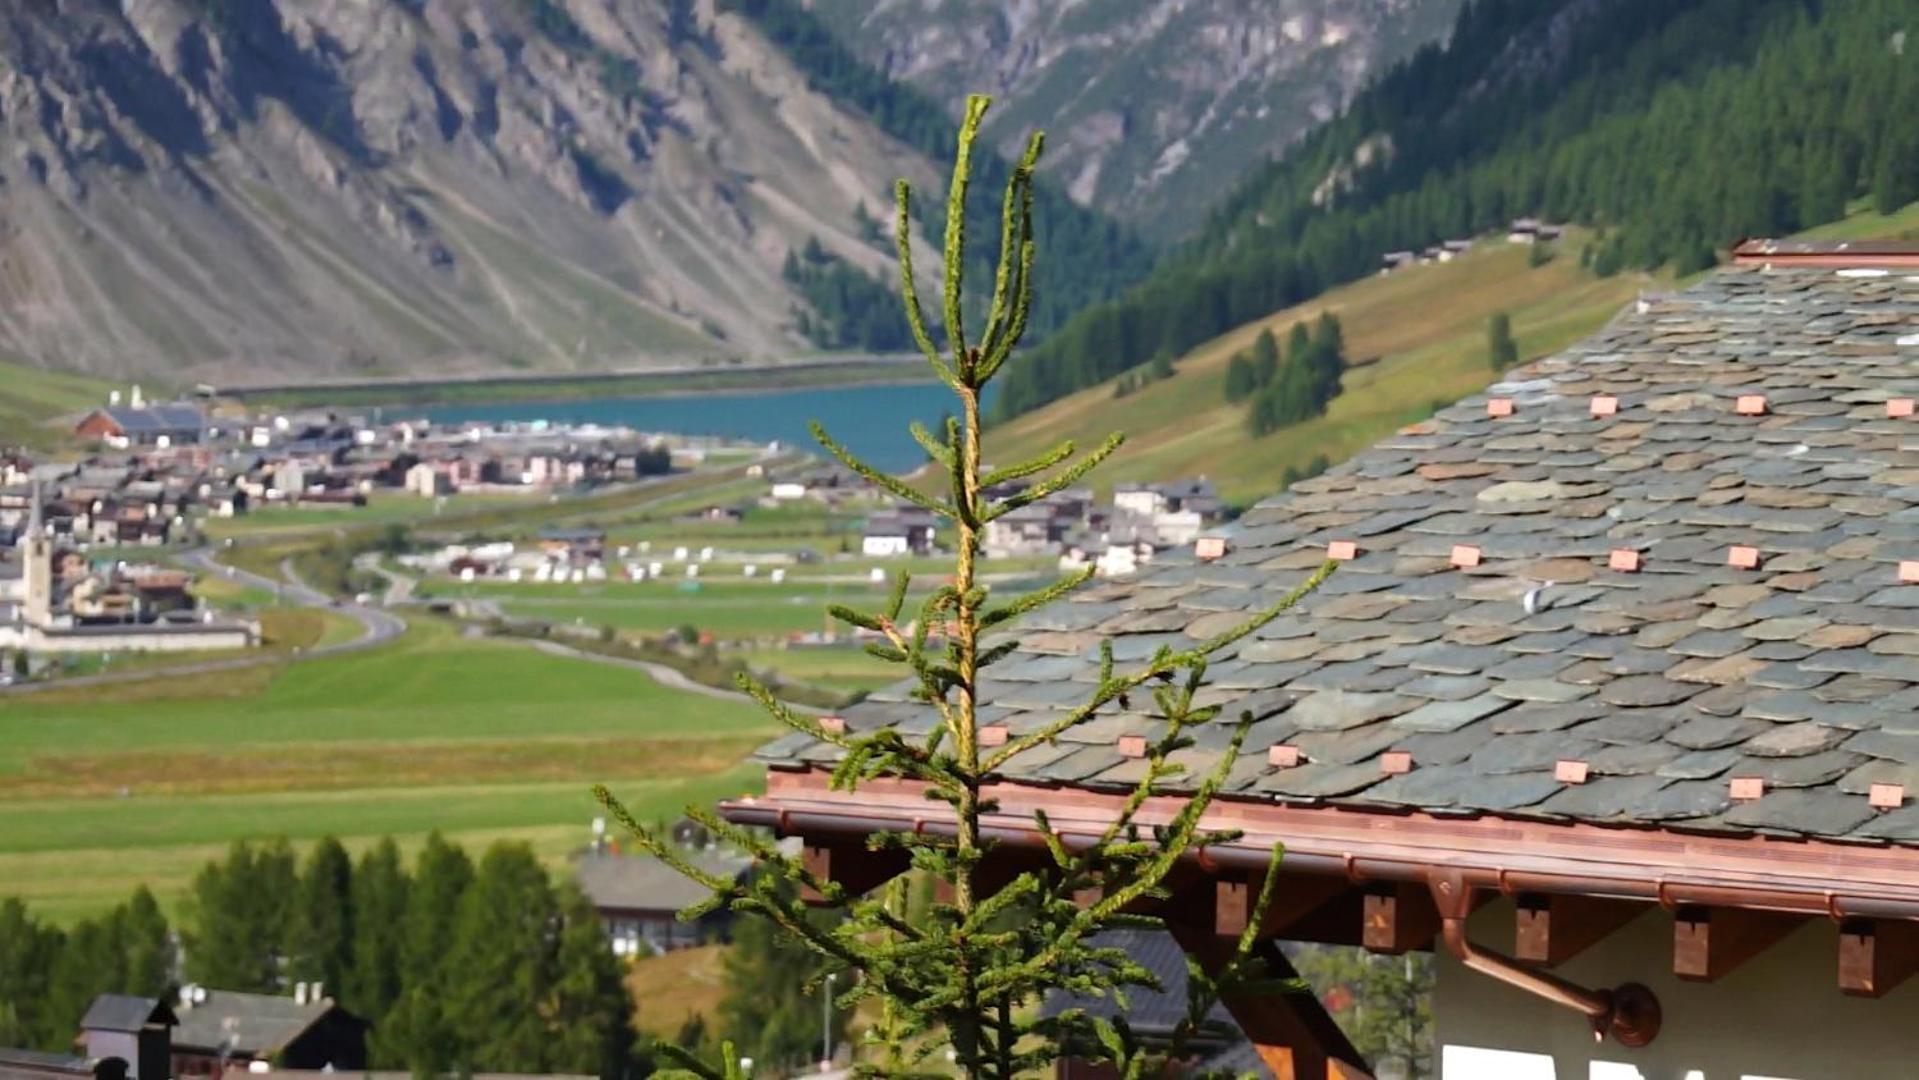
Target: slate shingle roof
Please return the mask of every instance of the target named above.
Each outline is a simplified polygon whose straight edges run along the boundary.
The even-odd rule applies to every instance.
[[[669,915],[710,898],[712,891],[652,856],[589,852],[579,859],[576,878],[583,892],[597,909],[658,911]],[[751,867],[751,859],[717,851],[683,852],[689,863],[707,873],[721,877],[737,878]]]
[[[137,408],[126,406],[113,406],[102,410],[117,424],[128,433],[157,433],[198,432],[206,426],[205,416],[198,408],[187,405],[156,404]]]
[[[171,1038],[174,1048],[215,1054],[225,1047],[235,1057],[277,1053],[338,1007],[331,999],[300,1003],[289,997],[229,991],[209,991],[205,1000],[183,1008],[177,1013],[178,1025]]]
[[[137,1032],[150,1022],[171,1025],[177,1022],[172,1011],[157,999],[119,994],[100,994],[91,1003],[80,1024],[81,1029],[120,1032]]]
[[[1247,512],[1229,531],[1229,552],[1210,563],[1179,556],[1040,610],[1024,620],[1022,649],[989,671],[982,721],[1028,732],[1083,698],[1096,673],[1097,642],[1109,636],[1120,664],[1215,634],[1295,587],[1340,539],[1361,548],[1310,600],[1219,657],[1202,700],[1258,718],[1230,783],[1236,797],[1919,844],[1919,584],[1900,582],[1900,562],[1919,560],[1919,421],[1887,403],[1919,395],[1919,276],[1804,270],[1726,270],[1677,295],[1640,303],[1597,334]],[[1131,784],[1142,764],[1117,752],[1117,736],[1159,730],[1151,716],[1114,711],[1011,763],[1008,776],[1090,787]],[[892,690],[845,714],[850,729],[925,730],[933,719]],[[831,760],[836,749],[793,735],[761,751],[774,764]],[[1217,760],[1230,726],[1220,721],[1188,753],[1197,769]],[[1883,812],[1868,804],[1872,784],[1904,784],[1903,805]],[[1394,776],[1381,770],[1387,751],[1409,752],[1413,769]],[[1733,800],[1733,777],[1763,780],[1760,798]],[[1758,548],[1756,570],[1727,565],[1733,545]],[[1637,573],[1609,567],[1616,548],[1642,556]],[[1583,784],[1556,776],[1559,760],[1585,763]],[[1455,545],[1478,547],[1479,565],[1454,567]],[[1273,766],[1272,746],[1296,747],[1300,764]],[[1762,395],[1764,414],[1741,415],[1737,398]],[[1617,397],[1616,414],[1594,416],[1594,396]],[[1511,416],[1489,416],[1489,397],[1511,400]]]

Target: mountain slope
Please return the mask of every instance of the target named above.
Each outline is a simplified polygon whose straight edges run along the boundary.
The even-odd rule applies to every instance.
[[[799,330],[800,289],[780,273],[787,255],[809,243],[868,276],[891,279],[891,244],[873,242],[870,214],[889,206],[896,176],[929,190],[944,177],[927,159],[821,95],[746,20],[685,0],[69,0],[8,6],[0,20],[0,353],[43,367],[212,381],[233,376],[450,372],[505,366],[554,370],[638,366],[663,357],[789,355],[810,346]]]
[[[1460,0],[1035,0],[812,0],[812,8],[861,58],[947,102],[973,90],[999,95],[1004,107],[988,124],[987,135],[1009,149],[1033,126],[1047,127],[1055,138],[1046,168],[1076,199],[1135,221],[1155,236],[1176,236],[1196,225],[1232,182],[1335,114],[1376,73],[1447,31]]]
[[[1683,274],[1711,264],[1714,250],[1742,236],[1784,234],[1843,216],[1848,198],[1868,194],[1883,207],[1898,207],[1919,191],[1919,65],[1907,43],[1919,26],[1910,0],[1482,0],[1465,9],[1446,50],[1427,49],[1359,96],[1347,113],[1253,176],[1221,204],[1192,245],[1117,303],[1090,309],[1031,353],[998,398],[1001,415],[1013,415],[1166,353],[1175,355],[1238,324],[1373,271],[1382,253],[1499,227],[1510,217],[1539,214],[1607,229],[1583,256],[1601,273],[1672,264]]]

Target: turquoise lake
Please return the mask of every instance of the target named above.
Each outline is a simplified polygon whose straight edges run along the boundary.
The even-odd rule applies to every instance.
[[[643,431],[735,437],[764,442],[776,440],[803,450],[820,451],[808,430],[809,421],[818,420],[836,440],[885,471],[906,473],[924,463],[925,455],[907,432],[907,423],[915,418],[934,428],[944,413],[956,411],[957,403],[948,387],[937,383],[792,389],[763,392],[746,391],[558,401],[511,402],[432,408],[425,411],[434,422],[547,420],[558,423],[592,423],[630,426]]]

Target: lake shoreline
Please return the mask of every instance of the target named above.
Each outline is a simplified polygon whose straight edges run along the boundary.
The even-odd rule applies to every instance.
[[[834,357],[776,363],[685,366],[655,370],[570,373],[489,374],[460,377],[249,385],[213,388],[216,396],[287,407],[318,406],[363,407],[440,407],[470,405],[525,405],[569,402],[609,397],[691,397],[742,392],[885,385],[915,385],[936,381],[918,355]]]
[[[647,433],[719,438],[810,449],[816,446],[809,424],[817,419],[833,437],[875,466],[890,473],[908,472],[924,464],[927,456],[907,430],[909,420],[937,428],[958,407],[948,388],[937,380],[892,380],[793,387],[768,385],[767,381],[702,393],[625,395],[605,394],[538,402],[521,398],[425,406],[418,411],[427,421],[445,426],[523,424],[543,421],[558,426],[587,425],[628,428]]]

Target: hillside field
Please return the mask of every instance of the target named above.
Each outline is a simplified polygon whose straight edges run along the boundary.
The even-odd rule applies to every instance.
[[[434,828],[478,846],[498,836],[526,839],[555,867],[584,840],[596,808],[587,789],[602,780],[624,795],[642,818],[671,819],[685,805],[739,793],[757,784],[757,769],[737,763],[772,732],[772,723],[751,705],[666,689],[640,672],[547,655],[512,643],[463,637],[452,626],[423,618],[393,645],[291,665],[0,699],[0,883],[52,918],[67,920],[116,903],[143,880],[171,904],[197,869],[237,838],[286,835],[298,845],[332,833],[356,848],[389,834],[412,844]]]
[[[70,432],[51,423],[54,418],[76,413],[106,400],[106,384],[96,379],[44,370],[20,364],[0,362],[0,448],[19,445],[37,449],[68,446]]]
[[[1570,229],[1550,263],[1530,268],[1527,248],[1491,238],[1451,263],[1418,266],[1357,282],[1222,335],[1177,360],[1175,375],[1116,400],[1111,382],[1082,391],[988,430],[984,443],[989,460],[1002,463],[1027,458],[1067,437],[1091,447],[1116,429],[1125,432],[1127,443],[1093,477],[1102,489],[1124,480],[1155,481],[1202,475],[1212,478],[1228,500],[1245,504],[1279,490],[1285,469],[1303,470],[1318,455],[1336,463],[1393,430],[1486,386],[1496,376],[1487,361],[1486,322],[1496,311],[1508,312],[1524,360],[1547,355],[1593,332],[1651,282],[1639,274],[1600,279],[1580,267],[1578,254],[1588,235]],[[1283,346],[1291,326],[1331,310],[1343,326],[1348,363],[1342,391],[1324,415],[1256,439],[1245,428],[1246,403],[1228,404],[1223,391],[1226,366],[1233,354],[1251,346],[1261,329],[1270,327]]]

